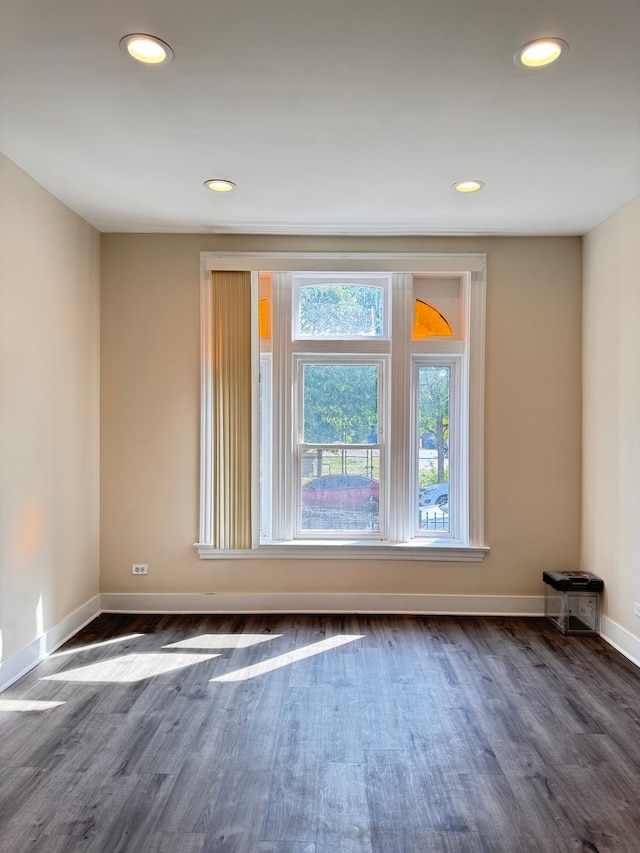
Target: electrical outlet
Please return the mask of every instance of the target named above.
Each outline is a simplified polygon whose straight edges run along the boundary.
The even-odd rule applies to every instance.
[[[636,616],[640,617],[640,603],[636,602],[635,601],[634,608],[634,612]]]
[[[148,569],[148,564],[132,564],[131,571],[132,575],[147,575],[149,570]]]

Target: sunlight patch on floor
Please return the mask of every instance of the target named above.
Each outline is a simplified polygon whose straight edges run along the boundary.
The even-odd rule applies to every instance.
[[[15,699],[4,699],[0,698],[0,712],[37,712],[50,710],[65,704],[64,701],[29,700]]]
[[[87,665],[44,677],[43,680],[80,682],[115,683],[130,683],[177,671],[196,664],[207,661],[219,656],[215,654],[136,653]]]
[[[60,650],[49,655],[48,658],[55,658],[93,650],[94,649],[124,642],[144,636],[142,633],[134,633],[132,634],[123,636],[82,646],[78,646]]]
[[[282,636],[281,634],[204,634],[199,636],[186,639],[163,646],[166,649],[180,649],[185,648],[196,649],[237,649],[246,648],[278,638]]]
[[[234,682],[247,680],[322,653],[359,639],[363,639],[365,635],[337,635],[327,639],[286,653],[253,665],[211,679],[212,682]]]

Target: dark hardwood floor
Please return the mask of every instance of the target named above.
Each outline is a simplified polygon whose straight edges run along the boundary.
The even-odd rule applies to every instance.
[[[104,614],[0,697],[0,851],[8,853],[410,853],[636,853],[640,850],[640,671],[598,638],[565,638],[543,619],[361,616],[141,616]]]

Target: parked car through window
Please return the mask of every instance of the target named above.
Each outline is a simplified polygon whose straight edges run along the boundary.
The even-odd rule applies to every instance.
[[[448,504],[449,498],[449,483],[438,483],[422,487],[419,492],[419,506],[438,505]]]
[[[360,475],[344,475],[327,475],[318,477],[304,484],[302,488],[302,501],[308,505],[317,507],[356,510],[362,510],[377,509],[379,501],[379,482]]]

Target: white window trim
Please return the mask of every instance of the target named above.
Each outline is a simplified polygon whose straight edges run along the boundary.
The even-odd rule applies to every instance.
[[[199,542],[194,544],[201,559],[354,559],[481,562],[489,549],[484,542],[484,348],[486,281],[486,255],[482,253],[465,254],[397,253],[316,253],[287,252],[269,253],[202,252],[200,258],[201,282],[201,473]],[[442,542],[439,538],[414,540],[407,542],[383,542],[363,540],[317,542],[297,540],[260,545],[258,536],[253,549],[228,551],[213,548],[213,500],[211,466],[212,423],[211,412],[213,380],[211,365],[213,330],[211,314],[212,270],[251,270],[255,281],[259,271],[293,271],[431,273],[451,272],[461,275],[464,318],[468,322],[466,356],[470,359],[466,387],[462,388],[462,399],[468,398],[469,457],[467,461],[469,518],[467,543]],[[290,324],[291,317],[282,319]],[[407,324],[406,316],[399,321]],[[394,386],[400,378],[394,377]]]
[[[384,405],[386,398],[385,390],[389,359],[388,355],[366,355],[350,353],[346,356],[337,355],[332,351],[326,355],[318,353],[295,353],[293,357],[294,371],[297,382],[294,420],[297,427],[295,459],[291,467],[295,486],[295,538],[308,542],[309,538],[308,531],[301,527],[301,476],[299,448],[304,445],[301,434],[302,422],[302,380],[301,372],[304,365],[313,364],[360,364],[375,365],[378,372],[377,380],[378,394],[378,429],[380,434],[384,435],[388,418]],[[387,540],[386,521],[388,513],[383,499],[379,506],[379,530],[362,536],[362,540]],[[384,444],[379,447],[381,496],[385,494],[386,467],[386,454]],[[316,539],[336,539],[335,531],[317,531]],[[346,449],[358,447],[358,445],[335,445]],[[354,532],[352,536],[359,535]]]
[[[261,396],[262,400],[261,423],[261,432],[267,439],[258,452],[262,454],[263,482],[271,483],[272,475],[272,441],[271,437],[272,423],[272,353],[263,353],[260,357],[260,362],[262,369],[262,381]],[[260,491],[260,536],[262,537],[263,530],[271,530],[272,520],[272,503],[269,495]]]
[[[449,539],[456,544],[461,538],[461,530],[468,530],[468,508],[466,498],[466,466],[463,462],[468,455],[466,444],[463,440],[466,430],[465,406],[461,405],[462,379],[463,374],[462,363],[464,355],[414,354],[412,358],[412,387],[418,389],[417,373],[421,367],[442,367],[450,369],[449,430],[449,458],[451,466],[449,472],[449,514],[451,527],[447,533],[443,532],[442,539]],[[416,481],[417,467],[415,463],[418,453],[417,440],[418,402],[417,395],[413,395],[411,411],[412,425],[410,433],[412,438],[411,458],[415,462],[410,466],[414,478],[411,483],[410,494],[413,500],[409,517],[415,519],[418,512],[417,500],[418,492],[418,485]],[[425,533],[417,533],[414,538],[420,540],[431,538]]]
[[[340,281],[330,280],[330,284],[350,284],[361,285],[364,278],[366,286],[377,287],[381,289],[383,298],[382,315],[383,324],[381,334],[373,336],[330,336],[306,335],[301,332],[299,327],[300,301],[300,292],[301,288],[312,282],[315,277],[320,285],[333,274],[325,273],[313,273],[305,272],[293,277],[291,289],[291,302],[293,310],[293,328],[292,341],[297,342],[311,342],[316,343],[324,341],[334,344],[344,342],[348,342],[347,346],[355,342],[363,343],[382,342],[389,343],[389,310],[390,274],[378,273],[380,281],[374,284],[372,280],[376,277],[371,273],[347,274]],[[299,281],[304,279],[304,285]]]

